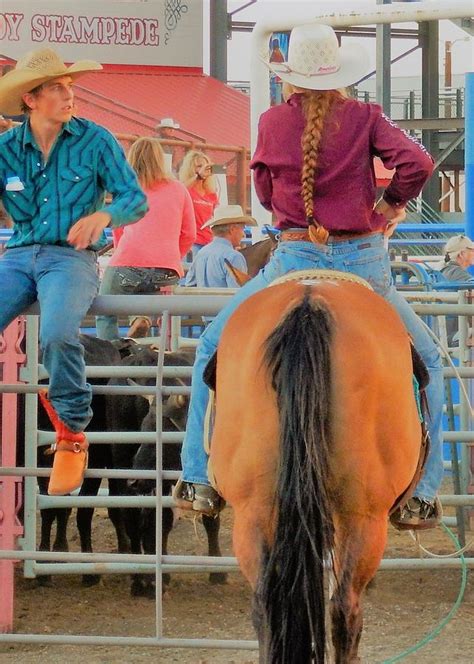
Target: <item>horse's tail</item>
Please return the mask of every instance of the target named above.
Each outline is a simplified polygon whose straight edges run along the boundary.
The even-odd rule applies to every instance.
[[[277,395],[280,418],[280,464],[275,507],[276,530],[274,544],[264,551],[256,595],[256,610],[263,622],[260,626],[266,649],[264,660],[270,664],[290,664],[325,663],[325,621],[324,572],[325,558],[332,556],[333,528],[327,485],[328,473],[328,458],[331,436],[331,346],[333,319],[324,301],[312,299],[308,288],[302,301],[294,307],[267,340],[265,359],[272,373],[272,382]]]

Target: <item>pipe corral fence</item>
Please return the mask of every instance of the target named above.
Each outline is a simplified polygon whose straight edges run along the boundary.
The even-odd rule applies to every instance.
[[[26,319],[17,319],[5,332],[0,348],[0,361],[3,365],[2,466],[1,470],[0,577],[3,598],[0,643],[39,643],[101,645],[152,645],[162,647],[248,649],[256,648],[256,642],[218,639],[170,639],[163,636],[162,572],[201,572],[238,570],[234,557],[162,556],[161,551],[161,508],[172,505],[172,498],[162,496],[162,479],[175,479],[179,473],[162,468],[162,442],[182,442],[182,433],[162,431],[161,397],[173,393],[189,393],[189,387],[167,387],[162,385],[163,377],[190,376],[191,368],[163,366],[165,343],[161,343],[156,367],[90,367],[86,368],[88,377],[156,377],[156,433],[115,433],[93,432],[88,435],[91,444],[124,443],[130,442],[156,444],[157,471],[107,470],[89,469],[86,474],[90,477],[153,478],[156,482],[156,496],[68,496],[54,497],[37,494],[36,476],[48,474],[48,469],[37,469],[37,448],[53,442],[55,434],[36,430],[38,381],[46,377],[43,367],[38,364],[38,317],[30,314]],[[13,615],[13,561],[24,561],[24,576],[31,578],[46,574],[84,574],[97,572],[113,574],[155,573],[156,593],[156,635],[152,637],[114,637],[30,634],[11,634]],[[36,526],[39,509],[57,507],[155,507],[157,555],[62,553],[36,551]],[[90,313],[122,314],[137,313],[162,316],[162,338],[167,339],[167,329],[174,317],[172,344],[177,349],[188,342],[179,335],[178,315],[215,315],[231,293],[219,295],[123,296],[98,296]],[[460,315],[460,345],[455,353],[459,360],[459,373],[466,384],[473,378],[472,353],[467,345],[468,322],[474,315],[474,306],[465,290],[458,293],[407,292],[406,296],[418,314],[429,317],[437,330],[436,320],[447,315]],[[474,505],[474,488],[471,484],[469,445],[474,442],[474,435],[469,426],[469,406],[461,394],[460,403],[452,405],[460,420],[460,431],[444,431],[444,442],[464,444],[461,458],[452,469],[459,481],[456,493],[441,497],[443,505],[456,507],[456,517],[448,517],[449,525],[457,525],[459,533],[464,533],[464,507]],[[380,569],[454,568],[460,565],[460,559],[425,560],[407,559],[384,559]],[[16,393],[25,393],[25,468],[18,468],[15,461],[16,441]],[[109,393],[150,394],[152,387],[130,386],[95,386],[94,392]],[[23,529],[19,519],[22,478],[25,484]],[[452,378],[455,371],[447,366],[444,377]],[[474,568],[474,558],[466,558],[467,565]],[[26,340],[26,353],[21,350],[22,340]]]
[[[162,572],[233,571],[237,569],[234,557],[213,558],[190,556],[162,556],[159,549],[161,542],[161,518],[156,519],[156,555],[55,553],[36,552],[36,526],[37,510],[43,507],[104,506],[155,507],[159,516],[162,506],[171,505],[171,500],[161,495],[162,479],[177,476],[162,467],[162,442],[180,442],[181,435],[162,431],[161,396],[187,389],[163,387],[163,377],[176,374],[177,368],[164,367],[164,344],[160,345],[156,376],[157,429],[155,434],[133,434],[133,442],[147,442],[156,445],[156,471],[87,470],[87,475],[97,477],[150,477],[156,480],[156,497],[115,498],[104,496],[92,497],[64,497],[38,496],[35,477],[45,471],[36,467],[37,446],[51,443],[54,435],[36,430],[36,418],[38,382],[43,373],[38,363],[37,320],[33,314],[25,325],[23,320],[15,321],[0,339],[0,361],[3,365],[2,462],[0,492],[0,581],[3,596],[0,613],[0,643],[28,643],[199,648],[256,649],[256,641],[189,638],[185,639],[167,638],[163,635]],[[120,637],[9,633],[13,624],[13,563],[21,560],[25,562],[25,575],[33,577],[39,574],[92,572],[99,566],[102,573],[155,573],[156,589],[156,624],[154,637]],[[290,29],[299,23],[322,22],[336,27],[410,21],[421,22],[472,16],[472,0],[454,0],[449,2],[426,2],[378,6],[362,5],[341,12],[318,15],[309,9],[293,8],[257,25],[254,35],[252,74],[252,124],[255,137],[257,115],[268,106],[266,72],[257,55],[273,31]],[[183,315],[215,315],[225,303],[226,295],[204,295],[190,299],[184,295],[165,296],[107,296],[97,297],[91,314],[148,314],[162,316],[162,338],[166,338],[171,317]],[[409,292],[405,295],[412,303],[416,312],[435,321],[447,315],[459,316],[460,329],[458,350],[459,374],[469,389],[473,376],[472,351],[467,345],[468,322],[474,315],[474,306],[466,292],[459,293]],[[461,393],[460,402],[452,408],[459,416],[460,430],[443,432],[445,442],[462,444],[463,450],[458,468],[452,468],[453,473],[459,471],[460,492],[440,497],[444,505],[457,507],[456,525],[463,529],[462,507],[474,505],[470,473],[469,445],[474,442],[474,434],[470,429],[470,409],[468,401]],[[461,566],[461,560],[450,558],[433,560],[405,559],[382,560],[381,569],[455,568]],[[16,468],[16,393],[25,392],[27,418],[25,432],[25,468]],[[88,376],[101,375],[113,375],[112,367],[95,367],[88,370]],[[91,433],[90,440],[93,445],[112,441],[108,434]],[[19,521],[22,477],[25,485],[24,526]],[[150,388],[122,387],[129,394],[150,393]],[[26,332],[26,353],[21,352],[20,344]],[[447,366],[444,377],[452,378],[455,372]],[[254,216],[258,216],[259,203],[253,199]],[[474,567],[474,557],[465,559],[468,567]],[[177,348],[181,343],[179,331],[174,337]],[[129,442],[131,438],[122,433],[121,442]],[[150,376],[149,369],[143,369],[143,373],[133,375]],[[114,432],[113,441],[119,440]]]

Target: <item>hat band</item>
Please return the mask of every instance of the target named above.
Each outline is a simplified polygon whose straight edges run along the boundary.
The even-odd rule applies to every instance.
[[[337,73],[340,69],[340,66],[336,65],[322,66],[319,67],[316,72],[302,72],[292,68],[286,63],[282,63],[275,66],[272,62],[272,67],[275,73],[281,73],[294,74],[302,76],[309,78],[314,76],[318,76]]]

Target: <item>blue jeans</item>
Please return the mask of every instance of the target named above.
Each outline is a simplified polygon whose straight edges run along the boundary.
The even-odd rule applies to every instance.
[[[204,417],[208,401],[208,389],[202,378],[205,366],[215,351],[222,331],[228,318],[241,303],[253,294],[264,288],[273,280],[291,271],[306,269],[331,269],[354,273],[368,281],[377,292],[393,305],[403,320],[416,348],[424,361],[430,374],[430,381],[427,392],[431,415],[428,427],[431,439],[431,448],[424,475],[415,492],[419,498],[432,499],[435,495],[443,477],[442,442],[442,411],[444,400],[443,371],[441,358],[437,348],[418,317],[393,285],[388,254],[384,247],[382,234],[361,238],[315,246],[308,242],[281,242],[269,263],[235,295],[204,332],[198,345],[192,380],[192,392],[185,438],[182,451],[183,480],[191,482],[209,484],[207,476],[207,456],[203,447]]]
[[[41,311],[40,324],[40,344],[43,354],[43,362],[50,378],[49,397],[61,420],[74,432],[82,432],[91,419],[92,413],[90,406],[92,394],[90,385],[86,383],[84,356],[84,349],[79,340],[80,325],[98,291],[98,278],[96,252],[86,250],[80,251],[67,247],[39,244],[9,249],[0,257],[0,331],[5,329],[9,323],[35,301],[39,301]]]
[[[100,295],[119,294],[151,294],[159,292],[160,287],[173,285],[179,282],[179,274],[170,268],[152,268],[117,266],[111,266],[106,268],[99,292]],[[117,317],[101,315],[96,317],[97,336],[102,339],[111,340],[120,338]]]

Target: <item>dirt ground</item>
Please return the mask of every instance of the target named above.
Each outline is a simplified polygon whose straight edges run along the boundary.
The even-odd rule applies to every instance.
[[[106,575],[97,587],[83,588],[79,576],[55,576],[51,587],[38,587],[36,580],[23,579],[18,569],[14,631],[44,634],[65,634],[152,636],[154,632],[154,601],[130,596],[128,576]],[[372,664],[386,662],[425,637],[450,611],[459,592],[461,577],[460,571],[380,572],[365,601],[365,626],[361,649],[363,661]],[[250,618],[251,593],[239,573],[231,573],[227,585],[212,586],[204,574],[176,575],[164,600],[164,635],[168,637],[198,637],[254,639]],[[169,649],[0,644],[0,664],[67,664],[81,660],[91,664],[141,663],[150,662],[192,664],[251,664],[258,661],[255,651],[242,651]],[[474,660],[474,585],[471,575],[462,606],[454,618],[438,637],[403,661],[421,664],[471,664]],[[178,522],[170,541],[170,553],[201,554],[205,553],[204,530],[200,528],[198,541],[192,522],[186,519]],[[94,542],[96,551],[111,552],[116,547],[113,532],[104,510],[95,515]],[[409,535],[398,533],[391,528],[387,557],[416,557],[416,551]],[[423,544],[439,553],[451,551],[453,545],[440,530],[423,536]],[[231,511],[226,509],[222,537],[224,552],[230,554]],[[69,528],[71,550],[78,550],[78,539],[73,518]]]

